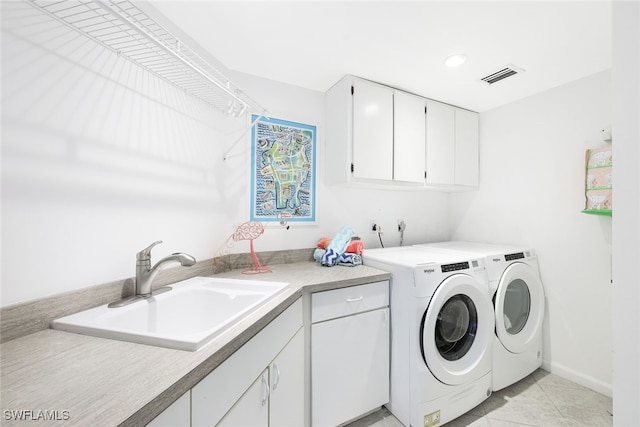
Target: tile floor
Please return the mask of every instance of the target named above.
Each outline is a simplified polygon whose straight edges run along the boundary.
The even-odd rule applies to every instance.
[[[505,389],[495,392],[483,403],[460,417],[447,424],[447,427],[460,427],[464,426],[481,427],[515,427],[524,426],[547,427],[604,427],[613,425],[612,406],[612,399],[608,397],[543,370],[539,369],[519,382]],[[348,427],[402,427],[402,425],[386,408],[382,409],[348,425]]]

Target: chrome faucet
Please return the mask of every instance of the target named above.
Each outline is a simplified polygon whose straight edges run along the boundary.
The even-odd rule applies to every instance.
[[[134,295],[130,297],[109,304],[108,306],[112,308],[127,305],[139,299],[148,298],[152,296],[152,283],[155,277],[160,270],[159,267],[170,262],[177,262],[186,267],[194,265],[196,262],[195,258],[190,255],[182,253],[175,253],[160,260],[151,268],[151,251],[153,247],[163,242],[161,241],[156,241],[136,254],[136,275],[134,287]],[[155,294],[162,293],[171,290],[170,286],[156,290]]]
[[[151,283],[159,271],[159,267],[164,264],[170,262],[179,262],[183,266],[191,266],[195,264],[196,260],[190,255],[182,253],[175,253],[160,260],[151,268],[151,251],[153,247],[163,242],[161,241],[156,241],[146,248],[137,253],[135,289],[135,296],[146,298],[152,295]]]

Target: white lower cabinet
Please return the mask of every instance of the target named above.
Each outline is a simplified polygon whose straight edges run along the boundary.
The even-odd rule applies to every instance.
[[[268,385],[269,381],[269,370],[267,369],[259,376],[244,394],[234,405],[217,425],[223,427],[269,426],[269,389]]]
[[[304,335],[302,309],[302,301],[299,299],[211,373],[191,389],[192,409],[192,426],[239,426],[243,427],[260,426],[304,426]]]
[[[167,408],[147,425],[150,427],[184,427],[190,425],[191,410],[190,405],[190,391],[188,391]]]
[[[224,416],[217,425],[221,427],[246,427],[253,426],[300,427],[304,425],[304,334],[301,328],[287,345],[273,361],[268,368],[261,372],[251,386]]]
[[[273,426],[282,427],[300,427],[304,425],[304,335],[301,328],[292,339],[268,367],[258,377],[244,394],[225,415],[217,425],[223,427]]]
[[[311,418],[313,427],[324,427],[335,426],[353,419],[387,403],[389,399],[389,332],[388,281],[374,283],[312,294],[311,359]]]
[[[270,381],[270,393],[269,406],[270,410],[269,425],[276,427],[299,427],[304,425],[304,392],[305,388],[304,365],[304,330],[300,329],[289,343],[272,362],[269,369]]]
[[[194,426],[253,427],[303,427],[310,421],[305,419],[305,388],[305,329],[303,325],[303,304],[300,298],[266,326],[190,390],[148,424],[153,427]],[[389,309],[388,280],[369,284],[311,294],[311,336],[306,345],[311,344],[310,358],[311,370],[311,424],[315,427],[335,426],[358,417],[387,403],[389,399]]]
[[[300,298],[271,322],[178,400],[148,424],[153,427],[186,426],[226,426],[249,427],[258,426],[299,427],[304,425],[305,386],[304,371],[304,336],[302,298]]]

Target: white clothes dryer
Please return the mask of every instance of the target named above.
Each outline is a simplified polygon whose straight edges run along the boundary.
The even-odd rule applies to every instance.
[[[495,392],[511,385],[532,373],[542,365],[542,328],[545,310],[545,294],[540,276],[537,258],[533,249],[524,247],[460,241],[450,241],[415,246],[424,248],[445,250],[459,253],[469,257],[485,257],[489,281],[490,296],[493,302],[495,314],[495,334],[493,346],[492,387]]]
[[[488,296],[488,279],[484,258],[468,259],[458,254],[413,247],[393,247],[395,248],[368,249],[363,252],[363,263],[390,272],[390,320],[391,334],[390,401],[387,408],[406,426],[427,426],[444,424],[467,412],[489,397],[491,390],[492,341],[494,325],[493,307]]]

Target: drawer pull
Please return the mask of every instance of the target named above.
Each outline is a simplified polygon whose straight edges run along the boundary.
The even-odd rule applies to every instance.
[[[280,374],[279,369],[276,363],[275,363],[271,366],[273,366],[274,378],[271,389],[273,390],[271,391],[275,391],[279,383],[280,378]]]
[[[349,302],[355,302],[363,300],[364,297],[362,296],[358,296],[360,297],[351,298],[347,298],[346,301]]]
[[[266,405],[269,400],[270,394],[270,389],[265,375],[263,375],[261,380],[262,382],[262,388],[263,396],[261,402],[262,406]]]

